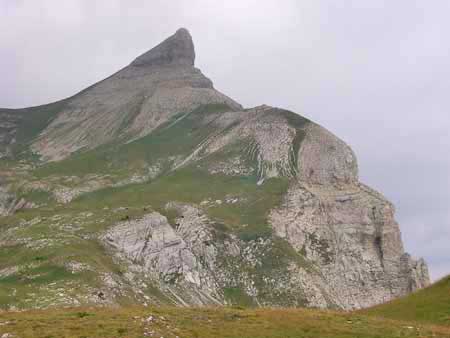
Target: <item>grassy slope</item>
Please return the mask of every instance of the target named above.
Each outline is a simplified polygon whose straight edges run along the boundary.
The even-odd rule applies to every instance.
[[[27,147],[32,140],[53,120],[57,113],[64,109],[65,105],[67,104],[67,100],[62,100],[60,101],[40,106],[20,109],[0,109],[0,116],[2,113],[9,114],[13,114],[20,117],[19,120],[16,136],[16,144],[14,147],[13,151],[17,154],[27,150]]]
[[[150,308],[128,307],[124,308],[93,308],[18,312],[0,313],[0,334],[9,333],[22,338],[83,338],[117,337],[140,338],[148,336],[157,337],[207,338],[234,337],[244,338],[248,337],[309,338],[358,338],[435,337],[450,337],[450,327],[440,326],[418,325],[414,323],[382,319],[365,315],[302,309],[258,309],[254,310],[231,308]],[[151,315],[153,320],[146,321]]]
[[[186,157],[215,129],[203,126],[201,118],[203,114],[222,112],[231,110],[231,108],[223,104],[211,104],[202,106],[192,112],[179,114],[169,121],[160,126],[157,130],[146,136],[129,143],[115,143],[103,145],[90,151],[75,153],[69,158],[62,161],[48,163],[37,170],[34,174],[39,177],[43,178],[53,175],[72,175],[81,176],[89,174],[125,174],[131,171],[141,170],[158,163],[164,167],[170,165],[170,156],[177,156]]]
[[[0,279],[0,309],[12,304],[20,308],[26,308],[33,304],[25,301],[33,292],[38,298],[49,299],[40,305],[51,303],[52,299],[41,282],[42,278],[62,285],[73,282],[79,285],[98,286],[98,281],[89,273],[70,274],[62,267],[66,261],[86,262],[98,272],[117,272],[118,267],[114,265],[102,247],[94,240],[85,240],[89,236],[95,236],[109,226],[127,217],[138,217],[147,212],[148,206],[172,218],[165,208],[166,203],[173,201],[197,204],[205,200],[212,201],[206,211],[213,220],[222,225],[221,231],[232,232],[247,240],[270,235],[270,228],[266,221],[268,211],[280,202],[288,182],[284,179],[270,179],[262,186],[256,186],[257,179],[253,176],[235,177],[220,175],[209,175],[204,168],[191,167],[172,172],[144,184],[136,184],[115,188],[107,188],[84,195],[67,205],[58,205],[49,194],[39,190],[25,194],[26,199],[44,205],[38,209],[24,210],[12,216],[0,218],[0,229],[4,232],[12,228],[17,227],[6,240],[11,243],[0,248],[0,269],[18,267],[20,271]],[[199,123],[203,114],[219,112],[230,109],[222,105],[206,105],[188,114],[182,114],[150,135],[125,145],[108,145],[89,152],[77,154],[66,160],[46,165],[32,173],[45,181],[49,175],[85,175],[91,173],[131,172],[140,166],[145,167],[167,157],[188,154],[211,132],[211,128],[204,129]],[[31,248],[15,243],[15,238],[25,238],[31,243],[47,240],[50,244]],[[244,202],[236,204],[215,204],[215,200],[224,200],[225,196],[241,198]],[[31,225],[19,226],[25,221],[33,221]],[[75,229],[65,228],[63,224],[74,225]],[[82,214],[93,214],[87,218]],[[53,220],[55,215],[61,220]]]
[[[186,308],[164,307],[153,308],[133,307],[111,308],[89,308],[57,309],[41,311],[9,312],[0,313],[0,336],[6,333],[23,338],[84,338],[117,337],[140,338],[144,337],[225,338],[277,337],[282,338],[367,338],[450,337],[450,300],[450,276],[429,287],[409,296],[369,309],[350,313],[309,309],[252,309],[220,307],[216,308]]]
[[[421,290],[408,296],[365,310],[360,312],[382,317],[396,319],[414,321],[425,323],[441,324],[450,325],[450,275],[427,288]]]
[[[85,338],[116,337],[139,338],[147,337],[220,338],[249,338],[254,337],[303,338],[367,338],[450,337],[449,307],[450,287],[450,276],[434,285],[407,297],[366,310],[351,313],[310,309],[252,309],[219,307],[215,308],[135,307],[109,308],[85,308],[57,309],[41,311],[11,312],[0,312],[0,336],[7,333],[23,338]]]
[[[191,168],[186,168],[145,184],[138,184],[117,188],[108,188],[84,195],[67,205],[60,205],[50,202],[44,207],[22,211],[12,216],[0,218],[0,229],[4,232],[12,228],[12,233],[5,238],[10,244],[0,247],[0,269],[17,266],[21,267],[19,271],[7,277],[0,278],[0,308],[7,308],[8,304],[22,308],[26,308],[34,304],[25,301],[29,294],[35,293],[40,299],[47,299],[49,304],[53,298],[42,281],[55,282],[59,285],[74,283],[78,285],[88,285],[95,288],[99,282],[90,272],[68,273],[64,268],[64,262],[75,261],[87,263],[98,272],[117,272],[119,267],[115,266],[106,252],[94,239],[90,240],[86,239],[103,231],[109,226],[118,222],[125,217],[139,217],[148,211],[148,206],[168,216],[169,220],[171,215],[164,208],[167,202],[174,201],[198,204],[206,198],[214,202],[204,210],[214,221],[221,225],[217,230],[235,234],[246,240],[270,235],[270,228],[266,221],[267,214],[271,208],[279,203],[287,187],[287,181],[280,179],[271,179],[261,186],[256,185],[256,179],[207,174]],[[15,242],[14,238],[26,238],[31,244],[43,241],[50,243],[31,249]],[[226,195],[242,198],[243,202],[238,204],[214,203],[218,199],[223,200]],[[16,227],[24,221],[31,222],[32,224]]]

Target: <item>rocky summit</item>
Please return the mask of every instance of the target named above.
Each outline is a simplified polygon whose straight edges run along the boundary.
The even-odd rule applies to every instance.
[[[393,205],[380,194],[359,181],[357,159],[349,146],[324,128],[293,112],[264,105],[247,109],[214,88],[213,83],[194,66],[195,54],[192,38],[186,28],[179,31],[116,73],[71,97],[48,105],[21,109],[0,109],[0,307],[4,309],[44,308],[61,306],[142,304],[152,306],[167,304],[184,305],[303,306],[326,308],[356,309],[384,302],[407,294],[430,283],[424,260],[414,260],[404,251]]]

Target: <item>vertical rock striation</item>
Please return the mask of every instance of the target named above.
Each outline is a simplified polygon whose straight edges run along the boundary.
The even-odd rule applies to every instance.
[[[277,235],[287,240],[297,250],[303,253],[307,259],[313,263],[321,273],[321,288],[327,298],[333,300],[338,307],[352,309],[371,306],[404,295],[429,284],[428,271],[423,260],[415,261],[404,251],[398,224],[394,218],[394,206],[380,194],[359,182],[356,157],[350,148],[343,142],[321,127],[311,123],[306,129],[306,135],[299,151],[299,180],[290,187],[282,206],[271,211],[270,217],[271,223]]]

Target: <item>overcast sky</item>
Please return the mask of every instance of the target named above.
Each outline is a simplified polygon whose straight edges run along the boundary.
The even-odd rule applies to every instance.
[[[289,109],[302,114],[328,128],[352,146],[358,156],[362,181],[382,192],[395,204],[406,248],[414,256],[422,256],[427,260],[434,280],[450,272],[450,37],[450,1],[378,0],[333,1],[303,0],[229,0],[221,2],[204,0],[169,1],[95,0],[0,0],[0,107],[21,107],[46,103],[69,96],[116,71],[182,27],[190,29],[196,48],[196,66],[212,79],[216,88],[248,107],[264,103]]]

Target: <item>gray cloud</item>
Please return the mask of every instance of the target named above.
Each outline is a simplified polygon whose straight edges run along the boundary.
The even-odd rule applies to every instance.
[[[173,1],[78,0],[70,1],[45,0],[37,1],[3,0],[0,4],[0,107],[17,107],[41,104],[68,96],[111,74],[182,26],[189,28],[196,44],[197,66],[214,81],[217,88],[249,107],[264,103],[287,108],[307,116],[331,130],[352,145],[359,158],[362,180],[381,191],[396,204],[406,248],[415,255],[425,257],[429,263],[433,278],[450,273],[450,186],[449,182],[450,164],[450,94],[450,42],[447,36],[450,29],[448,1],[324,1],[229,0],[220,4],[207,0]]]

